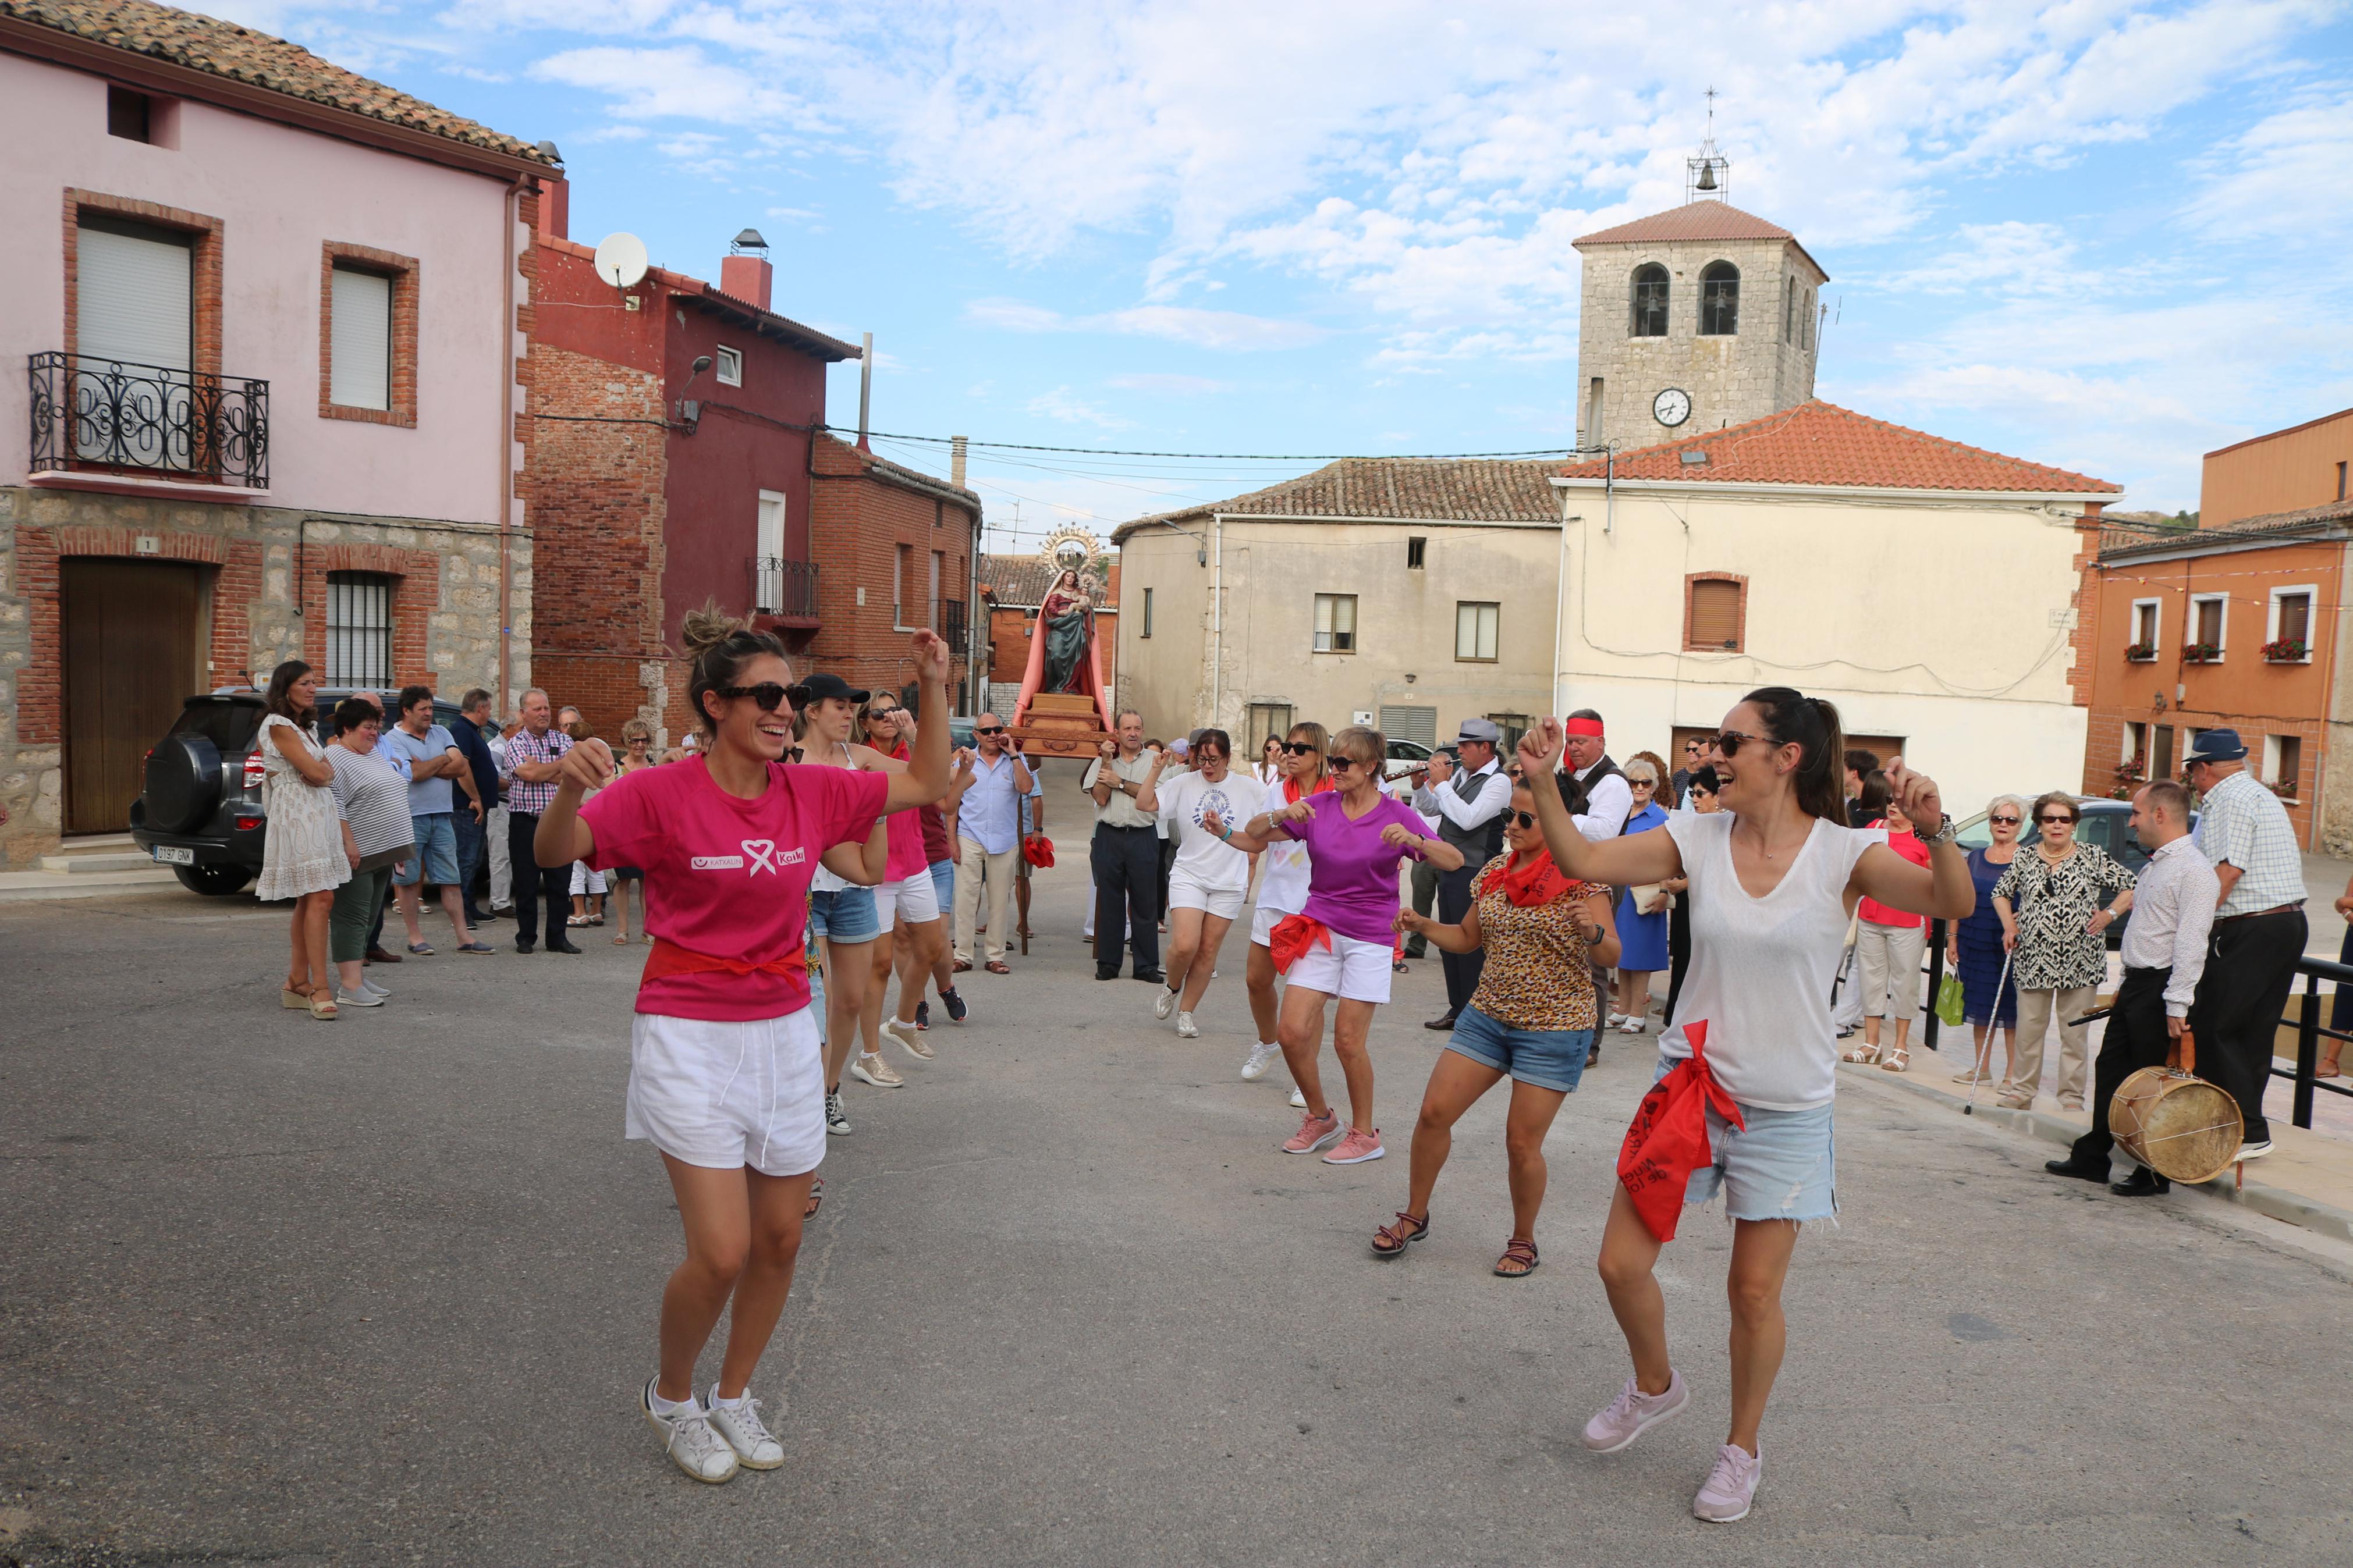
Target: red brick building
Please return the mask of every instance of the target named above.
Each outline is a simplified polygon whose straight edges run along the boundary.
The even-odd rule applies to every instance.
[[[596,275],[593,250],[565,236],[563,193],[546,209],[536,260],[532,346],[526,370],[533,450],[525,481],[542,548],[535,579],[534,679],[607,735],[639,716],[672,739],[692,725],[678,631],[686,614],[708,602],[779,633],[793,654],[862,685],[902,680],[907,627],[929,624],[961,648],[971,543],[981,510],[976,496],[825,437],[826,368],[860,351],[771,310],[772,268],[749,233],[722,262],[720,286],[660,267],[624,289]]]

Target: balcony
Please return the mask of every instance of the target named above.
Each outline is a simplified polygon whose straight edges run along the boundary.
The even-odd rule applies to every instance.
[[[815,563],[781,557],[754,557],[748,563],[754,614],[767,616],[792,626],[814,628],[819,624],[818,588],[818,568]]]
[[[30,469],[34,472],[74,470],[160,475],[259,490],[268,489],[269,383],[47,351],[30,356]]]

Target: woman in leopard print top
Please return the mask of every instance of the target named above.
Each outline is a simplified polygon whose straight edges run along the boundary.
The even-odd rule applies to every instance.
[[[1493,1272],[1511,1279],[1525,1276],[1539,1264],[1533,1229],[1547,1181],[1542,1144],[1562,1100],[1576,1089],[1594,1040],[1599,1016],[1591,966],[1614,963],[1620,954],[1608,889],[1568,879],[1554,865],[1538,826],[1529,786],[1516,785],[1505,820],[1506,850],[1481,870],[1473,880],[1474,902],[1460,925],[1447,925],[1402,909],[1398,924],[1451,952],[1486,951],[1482,978],[1430,1076],[1411,1145],[1409,1206],[1374,1237],[1375,1254],[1392,1258],[1429,1234],[1429,1199],[1451,1147],[1451,1127],[1468,1109],[1507,1075],[1514,1080],[1505,1131],[1514,1226]]]

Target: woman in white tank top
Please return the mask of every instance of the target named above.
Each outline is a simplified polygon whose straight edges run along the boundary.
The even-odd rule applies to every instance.
[[[1837,1049],[1828,995],[1851,910],[1863,894],[1905,911],[1957,920],[1974,908],[1975,889],[1932,781],[1893,762],[1888,780],[1933,850],[1929,867],[1915,866],[1886,847],[1884,832],[1845,826],[1840,720],[1833,706],[1785,688],[1764,688],[1732,709],[1705,756],[1722,781],[1719,813],[1671,816],[1664,831],[1588,843],[1556,791],[1534,791],[1548,847],[1569,877],[1621,887],[1688,877],[1693,889],[1692,955],[1673,1026],[1662,1038],[1662,1071],[1694,1053],[1685,1027],[1704,1023],[1703,1064],[1742,1116],[1738,1126],[1707,1110],[1711,1163],[1691,1172],[1683,1201],[1701,1202],[1723,1191],[1736,1236],[1726,1286],[1732,1308],[1730,1432],[1693,1505],[1698,1518],[1725,1522],[1745,1516],[1761,1475],[1757,1427],[1787,1342],[1780,1294],[1802,1222],[1835,1214],[1831,1111]],[[1598,1266],[1635,1365],[1634,1376],[1585,1429],[1588,1447],[1613,1453],[1689,1405],[1689,1390],[1669,1359],[1663,1296],[1651,1271],[1661,1247],[1621,1184],[1614,1193]],[[1565,737],[1550,717],[1521,741],[1521,762],[1531,777],[1557,765]]]

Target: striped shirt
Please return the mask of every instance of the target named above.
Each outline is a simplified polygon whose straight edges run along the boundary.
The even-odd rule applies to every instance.
[[[2195,841],[2208,861],[2218,868],[2227,862],[2242,874],[2216,912],[2219,919],[2249,914],[2306,900],[2301,858],[2293,825],[2275,795],[2251,773],[2242,771],[2221,779],[2203,794]]]
[[[376,755],[356,752],[341,744],[330,744],[324,751],[333,771],[332,788],[340,816],[349,826],[360,858],[356,870],[374,870],[408,858],[414,847],[414,834],[408,806],[408,787],[391,765]]]
[[[527,726],[517,731],[507,742],[507,765],[511,771],[520,764],[537,764],[557,761],[572,748],[571,737],[552,727],[536,736]],[[542,816],[552,803],[558,784],[553,777],[539,783],[527,782],[518,775],[512,777],[505,792],[506,803],[513,815]]]

